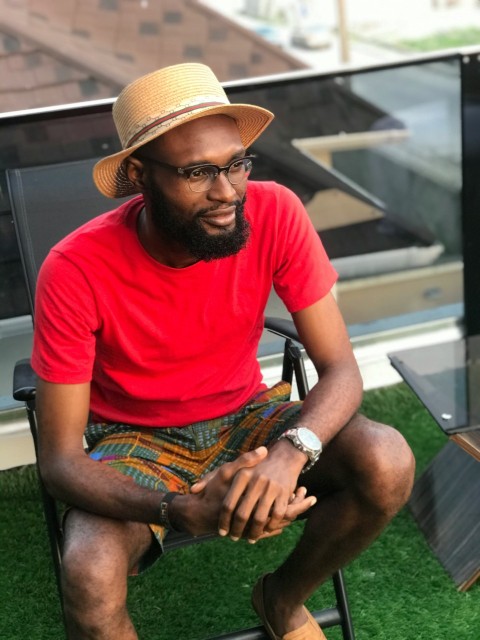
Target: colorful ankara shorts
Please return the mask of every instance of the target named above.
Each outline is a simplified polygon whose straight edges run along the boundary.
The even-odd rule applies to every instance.
[[[162,492],[173,491],[187,493],[191,485],[208,472],[235,459],[241,454],[273,441],[296,421],[301,407],[301,401],[290,401],[291,386],[283,381],[273,387],[261,392],[237,412],[223,417],[200,422],[180,428],[141,428],[120,423],[90,424],[85,433],[90,457],[113,467],[144,487]],[[150,528],[160,546],[155,545],[156,551],[149,553],[139,570],[144,569],[159,555],[166,529],[151,523]]]

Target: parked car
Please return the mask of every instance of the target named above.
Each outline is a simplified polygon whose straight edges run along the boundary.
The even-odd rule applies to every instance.
[[[288,34],[286,38],[282,30],[273,26],[267,25],[259,25],[254,27],[253,28],[254,32],[272,44],[282,47],[288,44]]]
[[[328,29],[322,25],[312,24],[295,28],[292,32],[291,39],[291,45],[308,49],[322,49],[329,48],[332,44],[332,35],[329,29]]]

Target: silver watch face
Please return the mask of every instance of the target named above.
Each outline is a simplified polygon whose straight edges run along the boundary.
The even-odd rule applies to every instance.
[[[322,448],[321,442],[314,432],[307,428],[303,427],[299,427],[297,430],[297,436],[301,444],[308,449],[317,452],[321,452]]]

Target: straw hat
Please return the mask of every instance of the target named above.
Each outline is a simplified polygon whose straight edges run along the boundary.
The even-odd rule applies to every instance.
[[[123,150],[99,161],[93,169],[93,176],[96,186],[105,196],[113,198],[123,197],[136,193],[137,189],[127,177],[123,161],[137,149],[177,126],[201,117],[218,114],[228,115],[236,120],[243,145],[248,148],[270,123],[274,116],[270,111],[257,106],[242,104],[231,104],[218,80],[210,68],[202,64],[194,63],[187,63],[167,67],[141,77],[125,87],[119,95],[113,107],[113,116]]]

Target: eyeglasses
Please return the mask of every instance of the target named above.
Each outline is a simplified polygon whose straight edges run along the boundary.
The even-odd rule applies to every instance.
[[[229,181],[233,186],[239,184],[248,177],[252,169],[253,161],[256,155],[248,155],[242,158],[236,159],[224,166],[220,166],[213,164],[203,164],[180,168],[174,166],[151,158],[136,154],[136,157],[143,161],[147,161],[157,165],[166,167],[174,170],[179,174],[184,176],[187,180],[190,189],[194,192],[204,192],[210,189],[218,176],[222,172],[224,171]]]

